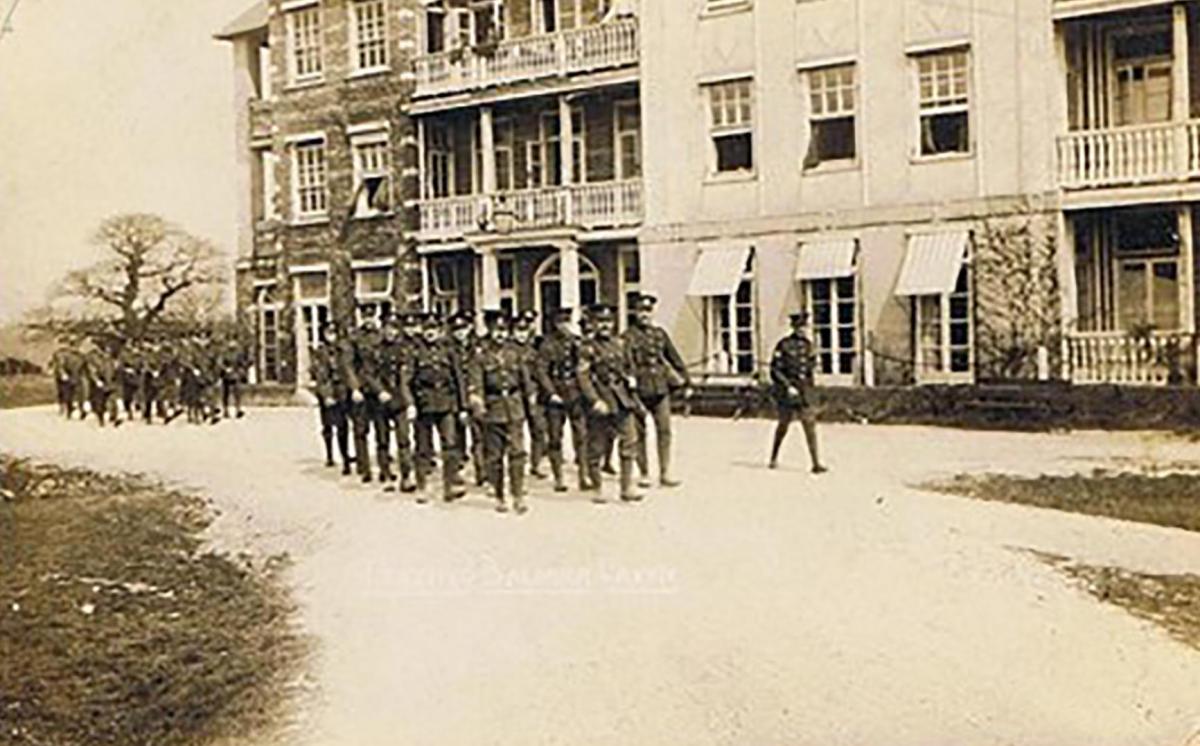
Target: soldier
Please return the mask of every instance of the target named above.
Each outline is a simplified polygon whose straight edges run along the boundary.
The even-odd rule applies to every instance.
[[[197,347],[199,362],[198,399],[201,421],[214,425],[220,423],[220,410],[217,404],[218,388],[221,383],[221,348],[208,329],[200,333]]]
[[[185,351],[189,348],[182,341],[171,344],[160,344],[158,359],[158,375],[159,385],[157,393],[157,410],[164,423],[168,424],[185,411],[182,393],[186,359]]]
[[[400,489],[406,493],[416,490],[412,478],[413,469],[411,443],[409,435],[411,420],[411,401],[407,401],[403,386],[403,368],[410,363],[411,341],[405,338],[400,314],[395,314],[384,323],[382,341],[379,352],[379,394],[381,415],[385,423],[381,432],[384,436],[383,451],[390,455],[391,441],[389,433],[394,429],[398,446],[398,461],[401,479]],[[395,491],[395,476],[389,473],[390,479],[386,480],[385,491]]]
[[[179,401],[184,410],[186,421],[190,424],[198,424],[200,420],[200,392],[202,373],[200,367],[202,363],[198,339],[189,336],[178,345],[179,355],[178,361]]]
[[[417,503],[428,503],[428,478],[434,466],[434,431],[438,435],[442,459],[442,487],[444,501],[451,502],[466,494],[457,479],[459,450],[456,440],[458,429],[457,419],[462,408],[464,385],[456,351],[445,339],[441,318],[431,314],[425,318],[422,332],[423,342],[412,357],[411,364],[403,369],[403,383],[406,401],[412,401],[416,452],[416,475]]]
[[[158,342],[149,342],[143,358],[141,390],[141,398],[143,409],[143,418],[146,424],[152,424],[154,412],[157,406],[159,413],[165,417],[159,397],[162,386],[162,373],[164,358],[164,354]]]
[[[816,359],[813,346],[806,333],[808,314],[802,310],[790,314],[792,333],[778,342],[771,357],[770,372],[773,393],[776,401],[778,418],[772,446],[769,468],[776,468],[780,449],[793,419],[799,417],[804,431],[810,457],[812,474],[820,474],[828,471],[819,458],[816,422],[807,400],[807,389],[812,386]]]
[[[633,362],[637,397],[652,416],[655,425],[660,485],[664,487],[674,487],[680,484],[671,474],[671,389],[682,385],[684,399],[691,397],[691,383],[686,366],[666,331],[652,321],[657,300],[653,295],[643,294],[637,298],[635,311],[630,317],[631,325],[623,337]],[[635,419],[638,435],[638,466],[641,477],[639,486],[650,487],[646,417],[638,415]]]
[[[632,390],[634,383],[632,363],[624,346],[615,336],[615,309],[604,304],[593,309],[594,338],[583,347],[577,375],[580,389],[588,410],[588,467],[589,489],[594,492],[593,502],[605,503],[601,488],[601,462],[615,440],[619,441],[620,471],[620,499],[628,502],[639,501],[643,497],[633,489],[633,466],[637,451],[635,417],[645,413]]]
[[[101,428],[106,424],[106,416],[115,427],[121,424],[117,403],[114,396],[117,377],[116,361],[109,351],[102,346],[96,345],[85,354],[85,368],[89,386],[89,397],[92,411],[95,415]]]
[[[351,385],[351,406],[350,415],[353,426],[357,469],[363,483],[370,483],[373,479],[368,448],[368,435],[374,431],[379,469],[379,481],[386,483],[392,481],[389,453],[390,441],[389,424],[382,407],[391,401],[391,393],[383,390],[381,383],[383,361],[381,355],[383,341],[376,319],[368,317],[364,319],[352,341],[353,351],[352,364],[343,373]]]
[[[78,401],[81,416],[86,416],[82,404],[78,399],[82,393],[82,380],[85,364],[83,357],[76,349],[64,346],[60,348],[54,353],[50,365],[55,375],[57,395],[60,411],[68,419],[73,415]]]
[[[474,471],[476,486],[481,486],[487,482],[485,451],[485,441],[481,424],[472,418],[469,408],[464,408],[462,415],[467,419],[459,421],[460,431],[456,442],[460,450],[459,465],[460,470],[465,467],[468,451]],[[463,311],[453,315],[450,320],[453,348],[458,358],[459,369],[465,371],[478,353],[479,348],[488,338],[486,327],[484,335],[476,335],[473,330],[474,320],[471,313]]]
[[[350,401],[350,388],[342,373],[342,361],[345,356],[353,354],[343,342],[337,326],[328,321],[320,330],[321,342],[313,351],[310,364],[310,375],[319,407],[322,439],[324,443],[327,467],[335,466],[333,455],[333,442],[336,437],[338,451],[342,461],[342,476],[350,475],[352,458],[350,454],[348,416]]]
[[[241,386],[246,376],[246,372],[249,366],[248,356],[245,347],[236,335],[232,335],[223,345],[219,355],[222,413],[227,420],[230,416],[230,404],[232,399],[234,403],[236,418],[243,418],[245,413],[242,408]]]
[[[578,470],[580,490],[588,489],[586,450],[586,414],[578,385],[577,374],[582,341],[571,329],[572,309],[559,307],[554,315],[554,326],[538,348],[537,363],[543,377],[550,382],[544,409],[547,423],[547,451],[554,479],[554,490],[560,492],[568,490],[563,478],[563,442],[566,423],[570,419],[573,450]]]
[[[117,376],[121,394],[121,398],[125,413],[125,419],[132,421],[135,417],[134,410],[137,405],[138,397],[142,375],[143,359],[143,352],[140,343],[133,341],[128,341],[122,349],[117,359]]]
[[[486,442],[487,472],[494,491],[497,512],[508,512],[509,504],[505,491],[505,467],[506,461],[513,508],[519,515],[528,511],[524,498],[524,473],[527,454],[524,448],[524,425],[530,411],[538,406],[537,394],[520,344],[508,340],[509,320],[500,310],[486,310],[483,315],[492,337],[483,343],[468,369],[468,384],[469,400],[476,422],[482,423]]]
[[[513,323],[511,333],[511,343],[518,353],[522,364],[526,367],[535,387],[536,403],[528,408],[527,419],[530,438],[530,451],[529,458],[530,476],[543,480],[546,475],[539,469],[547,450],[547,426],[545,407],[552,393],[553,385],[538,362],[538,348],[540,341],[536,337],[538,318],[536,312],[529,310],[520,314]]]

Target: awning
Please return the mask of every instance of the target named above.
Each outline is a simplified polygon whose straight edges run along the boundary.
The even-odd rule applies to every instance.
[[[916,234],[909,237],[907,250],[895,293],[899,296],[934,295],[947,294],[954,290],[967,250],[969,235],[968,231],[946,231],[931,233]]]
[[[751,249],[748,245],[725,246],[702,248],[689,287],[688,296],[725,296],[735,294],[740,283]]]
[[[839,278],[853,276],[855,271],[855,262],[857,242],[854,238],[833,238],[802,243],[795,273],[795,279],[801,281]]]

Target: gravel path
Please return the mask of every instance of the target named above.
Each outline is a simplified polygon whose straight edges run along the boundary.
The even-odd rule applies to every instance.
[[[452,508],[416,506],[411,499],[341,480],[321,466],[313,411],[262,410],[214,428],[130,426],[108,433],[40,409],[0,412],[0,449],[63,463],[148,472],[207,493],[220,512],[213,540],[235,550],[289,553],[296,563],[291,573],[304,623],[320,642],[313,696],[281,738],[296,744],[561,744],[1000,745],[1174,746],[1200,728],[1200,655],[1119,609],[1095,602],[1022,550],[1035,549],[1139,570],[1200,573],[1200,534],[921,493],[913,484],[958,471],[1064,472],[1115,464],[1200,469],[1200,447],[1167,436],[1132,434],[1027,435],[896,427],[836,426],[822,431],[833,472],[818,479],[805,474],[801,433],[793,433],[782,470],[769,472],[762,465],[771,425],[756,421],[680,420],[676,437],[682,489],[652,492],[643,505],[595,507],[576,495],[557,496],[537,484],[529,516],[499,516],[478,496]]]

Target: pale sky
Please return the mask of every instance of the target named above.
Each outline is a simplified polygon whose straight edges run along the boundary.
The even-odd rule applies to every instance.
[[[22,0],[12,21],[13,33],[0,37],[0,324],[41,302],[49,286],[68,270],[97,257],[87,239],[103,217],[120,212],[155,212],[232,253],[236,246],[232,80],[231,46],[213,39],[211,35],[252,4],[251,0]],[[0,0],[1,19],[14,0]]]

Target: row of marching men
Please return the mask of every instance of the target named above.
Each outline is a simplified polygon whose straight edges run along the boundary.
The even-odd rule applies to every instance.
[[[217,423],[223,418],[243,417],[241,390],[249,369],[249,357],[243,344],[233,337],[223,339],[207,331],[167,341],[147,340],[115,340],[85,343],[82,347],[62,346],[53,354],[50,366],[56,385],[56,395],[60,413],[69,419],[77,414],[82,420],[92,413],[101,426],[139,419],[151,425],[156,419],[166,425],[182,415],[192,424]]]
[[[472,465],[476,486],[490,486],[497,511],[526,512],[526,476],[544,479],[543,464],[548,462],[555,492],[567,492],[564,442],[569,430],[579,489],[590,493],[595,503],[608,501],[602,480],[615,447],[619,459],[617,499],[638,502],[644,489],[653,485],[647,448],[647,419],[653,419],[657,448],[657,483],[665,488],[679,485],[671,470],[671,396],[692,394],[687,368],[665,330],[651,323],[656,299],[648,294],[638,299],[629,330],[618,336],[615,308],[602,304],[585,309],[578,333],[574,332],[571,309],[556,310],[549,333],[538,335],[538,317],[530,311],[513,318],[498,310],[485,310],[480,333],[471,314],[400,313],[379,323],[370,318],[347,336],[331,323],[322,329],[322,342],[312,356],[310,372],[320,411],[327,466],[334,466],[334,444],[341,457],[343,474],[352,474],[352,463],[363,482],[382,481],[385,489],[417,493],[418,503],[430,502],[435,468],[440,462],[440,498],[450,503],[466,495],[466,466]]]

